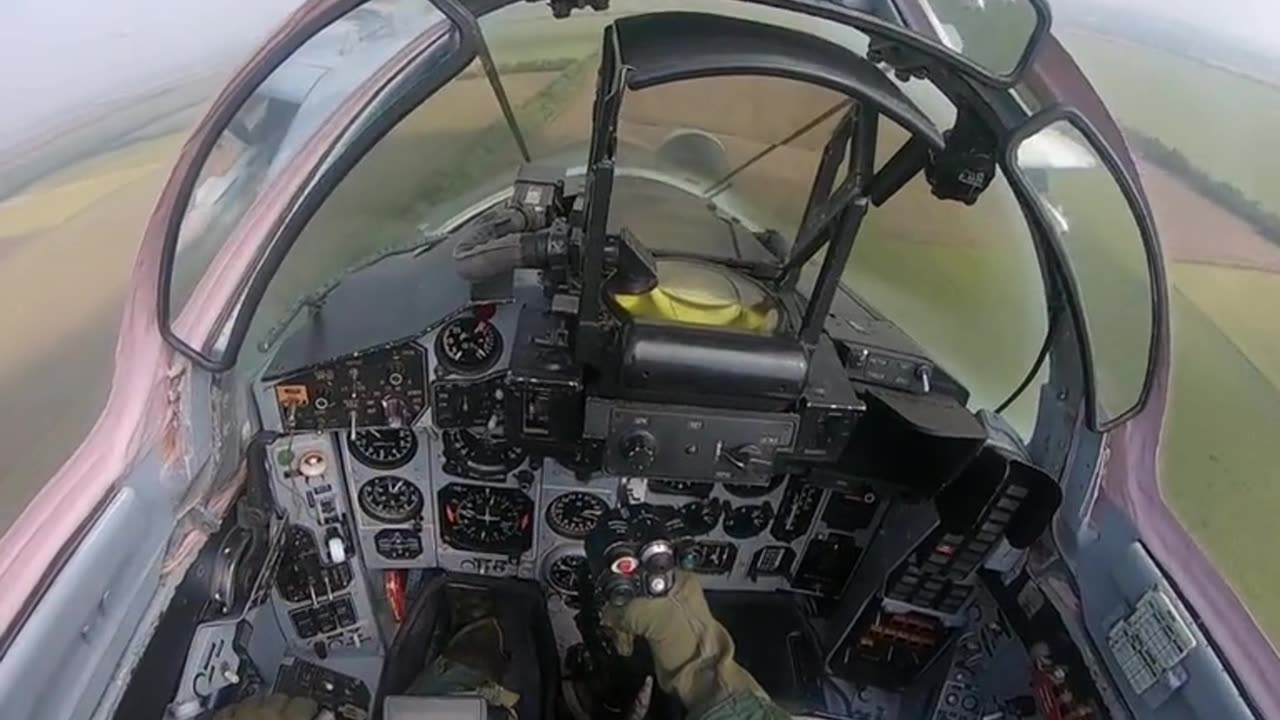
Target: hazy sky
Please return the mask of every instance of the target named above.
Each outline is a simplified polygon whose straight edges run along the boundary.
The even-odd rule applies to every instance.
[[[0,0],[0,109],[0,148],[48,127],[94,102],[123,97],[214,67],[231,68],[253,49],[257,41],[303,0]],[[1280,0],[1049,0],[1061,8],[1078,1],[1093,4],[1112,4],[1177,18],[1251,44],[1276,48],[1275,32],[1280,31]]]
[[[1137,10],[1181,21],[1204,29],[1208,32],[1233,38],[1257,47],[1274,51],[1280,48],[1280,0],[1080,0],[1087,5],[1112,5],[1130,10]],[[1067,7],[1078,0],[1049,0],[1051,7]]]
[[[216,66],[232,67],[255,47],[258,41],[302,0],[0,0],[0,122],[0,147],[95,101],[124,97]]]

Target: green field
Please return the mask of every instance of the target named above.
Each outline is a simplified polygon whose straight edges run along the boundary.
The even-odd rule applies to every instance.
[[[1273,323],[1268,328],[1269,309],[1280,303],[1280,276],[1240,270],[1178,264],[1172,271],[1174,335],[1173,389],[1162,459],[1164,490],[1175,513],[1219,567],[1272,638],[1280,638],[1280,576],[1264,554],[1275,538],[1275,513],[1280,507],[1280,468],[1274,460],[1275,430],[1280,427],[1280,393],[1271,379],[1280,361]],[[1250,276],[1262,276],[1270,292],[1242,301],[1237,292]]]
[[[1280,306],[1280,275],[1245,268],[1169,262],[1169,274],[1173,316],[1173,379],[1166,433],[1162,449],[1162,489],[1173,510],[1235,588],[1272,639],[1280,637],[1280,576],[1258,555],[1274,538],[1274,514],[1280,507],[1280,474],[1271,452],[1275,429],[1280,426],[1280,341],[1273,310]],[[1154,136],[1185,154],[1200,169],[1237,187],[1272,211],[1280,211],[1280,167],[1263,153],[1280,122],[1280,88],[1156,49],[1133,45],[1091,34],[1056,30],[1122,125]],[[1164,204],[1168,215],[1156,217],[1164,235],[1167,258],[1171,245],[1197,249],[1196,257],[1212,258],[1221,238],[1208,230],[1214,222],[1196,222],[1203,235],[1189,236],[1175,203]],[[1235,232],[1249,231],[1237,225],[1223,225]]]
[[[1271,211],[1280,213],[1280,163],[1270,160],[1276,129],[1280,127],[1280,88],[1157,49],[1137,46],[1091,33],[1054,29],[1122,124],[1140,130],[1183,152],[1192,163],[1216,178],[1230,182]]]

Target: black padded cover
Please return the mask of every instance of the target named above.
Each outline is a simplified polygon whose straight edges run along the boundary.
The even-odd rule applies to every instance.
[[[943,135],[922,111],[875,65],[852,51],[808,33],[732,17],[690,12],[661,12],[622,18],[615,22],[622,59],[629,68],[626,81],[629,88],[638,89],[695,78],[732,75],[762,75],[783,77],[819,85],[869,104],[938,150],[943,147]]]
[[[795,402],[803,392],[808,373],[809,357],[797,338],[765,337],[744,332],[645,322],[632,322],[624,333],[620,377],[628,397],[717,406],[770,408]]]

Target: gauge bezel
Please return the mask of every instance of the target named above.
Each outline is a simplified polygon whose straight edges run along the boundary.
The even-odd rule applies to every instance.
[[[409,428],[362,428],[349,435],[346,444],[353,460],[366,467],[377,470],[396,470],[409,464],[416,456],[419,450],[419,443],[416,432]],[[380,461],[369,456],[368,452],[359,446],[357,438],[376,433],[393,431],[411,438],[407,453],[403,457],[393,461]]]
[[[433,345],[433,351],[437,364],[452,373],[463,375],[477,375],[482,374],[493,368],[504,352],[505,342],[501,329],[494,322],[469,315],[463,315],[450,320],[437,331]],[[494,342],[493,351],[478,364],[461,363],[449,357],[445,350],[445,337],[450,330],[461,327],[463,323],[471,323],[477,326],[481,323],[490,328]]]
[[[544,519],[548,527],[552,532],[561,537],[574,540],[584,540],[590,532],[591,528],[584,531],[572,531],[562,525],[557,521],[553,519],[553,510],[569,500],[579,498],[586,498],[597,503],[602,514],[610,509],[608,501],[599,495],[579,490],[573,490],[559,495],[548,503],[544,512]]]
[[[452,428],[441,432],[442,453],[445,460],[445,470],[448,474],[475,480],[489,481],[500,480],[522,467],[528,459],[528,452],[506,439],[491,440],[481,437],[469,428]],[[502,464],[488,465],[479,463],[474,460],[476,447],[485,444],[485,450],[492,450],[501,446],[500,453],[503,457]]]
[[[562,588],[552,581],[552,573],[557,564],[569,558],[573,558],[580,562],[586,563],[587,559],[581,545],[567,543],[553,547],[543,557],[539,568],[538,577],[543,587],[563,600],[568,607],[576,607],[580,598],[580,594],[577,588]]]
[[[456,550],[504,555],[521,555],[529,550],[533,545],[534,506],[533,499],[520,489],[463,483],[449,483],[437,492],[437,500],[441,538],[446,545]],[[465,525],[450,516],[473,496],[488,493],[507,498],[517,515],[517,528],[512,535],[499,541],[468,538],[460,531]],[[527,521],[523,527],[518,524],[525,521],[527,515]]]
[[[420,518],[425,506],[425,497],[421,489],[409,479],[398,475],[385,474],[376,476],[365,481],[357,488],[357,503],[362,513],[367,517],[380,523],[391,525],[403,525],[414,521]],[[399,480],[411,491],[413,499],[412,510],[390,514],[382,512],[378,509],[372,508],[366,496],[366,489],[375,483]]]

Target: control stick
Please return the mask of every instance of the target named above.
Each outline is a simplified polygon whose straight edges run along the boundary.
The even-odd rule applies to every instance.
[[[663,597],[672,590],[676,565],[676,544],[673,538],[680,534],[680,520],[673,509],[645,504],[618,507],[603,513],[584,543],[595,596],[610,604],[620,606],[637,597]]]

